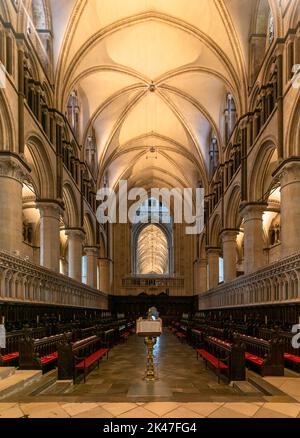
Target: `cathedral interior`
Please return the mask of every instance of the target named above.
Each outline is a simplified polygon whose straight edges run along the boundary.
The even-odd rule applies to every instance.
[[[0,0],[0,418],[300,418],[300,186],[300,0]],[[139,332],[136,322],[141,316],[145,323],[150,307],[156,307],[162,326],[161,332]],[[122,201],[124,181],[129,194],[125,216]],[[191,206],[194,221],[179,220]],[[201,228],[187,232],[201,215]],[[195,198],[194,193],[202,194],[200,208]],[[111,217],[100,217],[111,208]]]

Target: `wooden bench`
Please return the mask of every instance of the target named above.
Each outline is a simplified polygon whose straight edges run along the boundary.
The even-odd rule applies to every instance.
[[[19,343],[28,329],[24,328],[26,329],[10,332],[6,334],[6,348],[0,350],[0,366],[17,366],[19,362]],[[31,330],[32,338],[39,338],[45,336],[48,330],[44,327],[38,327],[40,328],[35,328]]]
[[[288,332],[281,330],[278,328],[271,329],[269,328],[262,328],[262,327],[258,329],[259,336],[267,340],[270,340],[274,338],[280,338],[284,346],[284,356],[285,366],[299,373],[300,373],[300,348],[294,349],[292,345],[292,340],[294,335],[292,332]]]
[[[76,384],[79,371],[83,373],[84,382],[86,382],[86,376],[95,364],[99,367],[100,360],[104,357],[108,358],[109,349],[104,347],[100,337],[95,335],[88,338],[72,343],[71,343],[66,340],[58,346],[58,380],[73,380]]]
[[[24,335],[19,344],[19,368],[22,370],[30,370],[41,369],[44,373],[56,365],[58,357],[58,345],[66,338],[71,340],[72,336],[71,332],[64,334],[56,335],[40,339],[33,339],[30,332],[29,332]]]
[[[274,338],[268,341],[263,339],[258,338],[241,334],[240,337],[241,341],[245,343],[246,347],[246,351],[245,356],[247,365],[255,371],[264,376],[284,376],[284,346],[282,342],[279,338]]]
[[[223,371],[226,375],[229,381],[241,381],[245,380],[245,347],[241,342],[239,336],[235,337],[233,343],[229,343],[217,338],[209,336],[204,339],[204,346],[196,351],[198,360],[199,355],[205,360],[206,364],[209,363],[218,371],[218,383],[220,380],[220,376]]]

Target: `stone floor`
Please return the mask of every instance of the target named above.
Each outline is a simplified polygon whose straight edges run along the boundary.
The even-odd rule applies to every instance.
[[[202,360],[197,361],[194,350],[189,346],[179,341],[167,331],[160,339],[155,348],[156,369],[159,380],[154,384],[146,385],[143,380],[145,368],[146,354],[143,340],[134,335],[125,342],[113,348],[108,361],[104,360],[99,367],[89,375],[86,384],[82,383],[74,386],[66,382],[43,388],[28,388],[3,400],[0,404],[0,418],[17,418],[26,416],[48,418],[80,417],[87,418],[149,418],[154,417],[183,418],[212,417],[219,418],[258,417],[268,418],[285,417],[300,417],[300,379],[296,377],[269,378],[265,380],[279,390],[277,395],[272,397],[262,393],[244,394],[224,382],[219,383],[214,372],[206,370]],[[52,381],[55,376],[52,372]]]

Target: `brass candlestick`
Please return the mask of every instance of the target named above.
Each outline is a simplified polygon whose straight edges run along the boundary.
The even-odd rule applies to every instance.
[[[148,382],[152,382],[156,380],[155,375],[154,362],[154,358],[153,349],[156,343],[156,338],[154,337],[145,337],[145,343],[147,347],[147,362],[145,378],[144,379]]]

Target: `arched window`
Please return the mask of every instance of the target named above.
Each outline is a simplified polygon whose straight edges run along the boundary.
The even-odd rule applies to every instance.
[[[85,151],[85,159],[92,173],[95,174],[97,167],[97,148],[95,134],[93,130],[88,137],[87,139]]]
[[[224,264],[223,257],[219,257],[219,283],[223,283],[224,281]]]
[[[146,198],[140,202],[136,210],[132,228],[132,271],[134,275],[172,275],[173,269],[173,231],[172,220],[167,207],[156,198]]]
[[[79,136],[79,125],[80,109],[79,104],[78,95],[76,90],[73,90],[70,95],[69,98],[67,107],[67,111],[66,115],[70,125],[76,138],[80,137]]]
[[[49,12],[46,6],[46,0],[32,0],[31,7],[31,11],[27,15],[27,21],[26,28],[27,34],[35,48],[40,59],[46,71],[50,74],[52,74],[52,33],[51,33]]]
[[[234,99],[231,93],[228,93],[226,97],[225,121],[225,139],[226,143],[228,142],[233,131],[236,121],[236,107]]]
[[[138,237],[136,253],[137,265],[137,275],[167,275],[169,270],[168,268],[169,262],[168,258],[169,258],[168,242],[167,237],[163,230],[154,224],[149,224],[141,230]]]
[[[209,154],[209,173],[212,178],[212,176],[219,163],[219,154],[217,138],[213,135],[212,139],[211,140]]]
[[[271,14],[269,15],[268,26],[268,31],[267,44],[271,45],[274,39],[274,22],[273,15]]]

